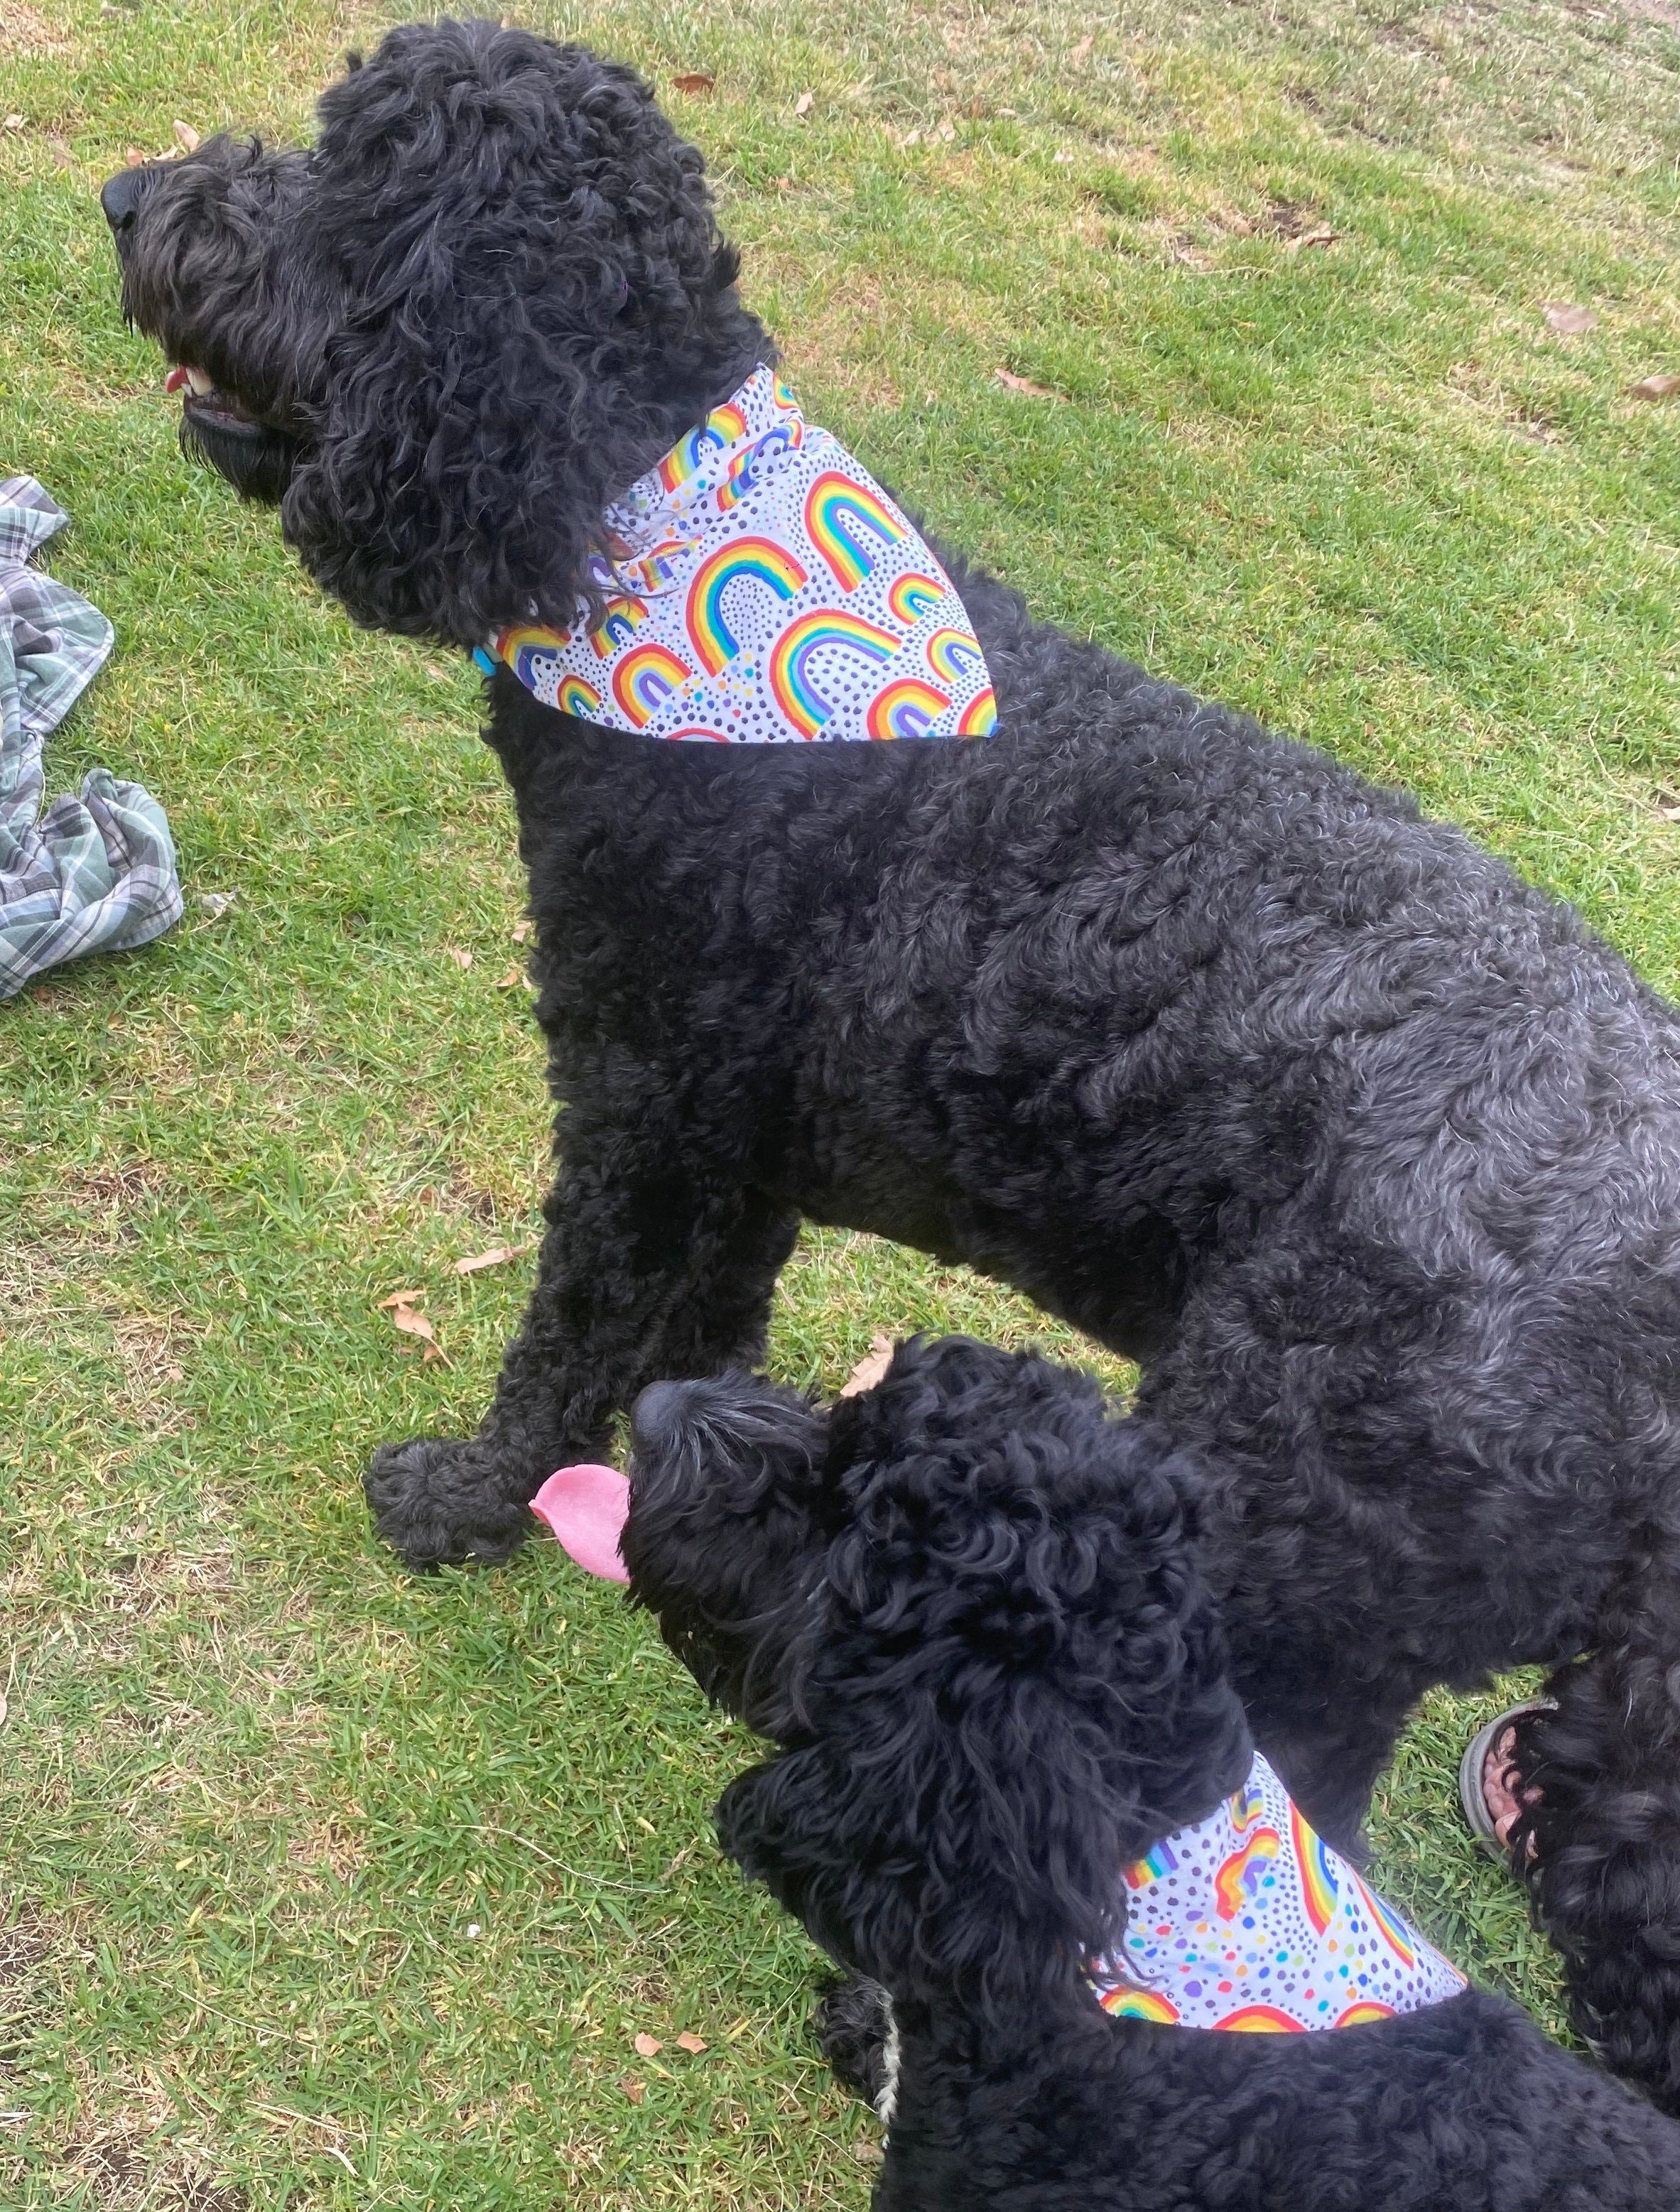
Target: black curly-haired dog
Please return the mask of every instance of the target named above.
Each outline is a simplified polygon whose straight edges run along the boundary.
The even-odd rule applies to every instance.
[[[1212,1468],[1207,1553],[1255,1732],[1322,1832],[1351,1850],[1373,1779],[1421,1690],[1546,1662],[1557,1707],[1524,1723],[1519,1766],[1539,1796],[1513,1840],[1570,1972],[1576,2018],[1612,2063],[1680,2108],[1680,1026],[1580,918],[1398,796],[1032,619],[1018,595],[942,551],[986,651],[1001,708],[995,740],[821,746],[661,746],[543,708],[505,671],[488,686],[489,731],[517,799],[563,1152],[533,1302],[478,1435],[387,1446],[368,1479],[379,1528],[412,1563],[503,1558],[527,1531],[527,1501],[551,1468],[592,1453],[643,1383],[752,1360],[800,1217],[876,1231],[1002,1278],[1143,1365],[1141,1403]],[[512,29],[444,23],[399,30],[326,94],[310,151],[216,140],[180,163],[127,170],[105,188],[129,313],[186,372],[185,439],[246,492],[271,501],[306,568],[362,623],[469,646],[501,623],[569,621],[604,505],[775,351],[740,300],[694,150],[628,70]]]
[[[1680,2126],[1549,2044],[1516,2006],[1470,1990],[1404,2015],[1328,2033],[1236,2034],[1108,2016],[1092,1994],[1087,1970],[1117,1949],[1127,1917],[1122,1868],[1227,1797],[1246,1774],[1253,1747],[1193,1543],[1196,1475],[1153,1423],[1109,1419],[1091,1377],[960,1339],[904,1346],[875,1389],[823,1413],[798,1395],[743,1376],[654,1386],[636,1407],[624,1552],[634,1591],[703,1687],[780,1748],[727,1789],[717,1810],[722,1848],[790,1910],[834,1960],[881,1985],[890,2002],[831,2015],[831,2053],[844,2079],[875,2086],[888,2132],[877,2212],[1241,2207],[1244,2211],[1593,2212],[1680,2204]]]

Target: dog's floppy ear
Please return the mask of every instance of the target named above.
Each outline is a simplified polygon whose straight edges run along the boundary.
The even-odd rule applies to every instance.
[[[471,646],[511,623],[571,623],[607,500],[653,463],[685,425],[671,410],[728,376],[758,329],[733,301],[734,258],[719,242],[697,151],[679,141],[633,72],[519,31],[448,21],[403,27],[323,96],[307,213],[313,266],[341,307],[328,352],[326,395],[283,500],[283,526],[307,568],[362,623]]]
[[[954,1340],[904,1350],[881,1387],[835,1415],[831,1449],[852,1457],[843,1478],[851,1517],[828,1552],[825,1599],[813,1608],[800,1702],[807,1726],[792,1747],[732,1785],[718,1808],[723,1848],[770,1888],[831,1954],[908,1997],[942,1993],[1005,2014],[1068,1988],[1124,1928],[1123,1867],[1237,1786],[1251,1752],[1212,1605],[1191,1554],[1194,1473],[1148,1424],[1109,1419],[1090,1378]]]

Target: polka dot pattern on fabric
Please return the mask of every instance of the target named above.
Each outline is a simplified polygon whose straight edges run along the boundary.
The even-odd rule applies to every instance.
[[[1257,1753],[1248,1779],[1207,1819],[1176,1832],[1124,1870],[1129,1919],[1119,1956],[1103,1961],[1090,1978],[1098,2001],[1114,2015],[1227,2032],[1295,2033],[1350,2027],[1415,2011],[1457,1995],[1467,1985],[1464,1976],[1417,1934],[1306,1824],[1269,1764]]]

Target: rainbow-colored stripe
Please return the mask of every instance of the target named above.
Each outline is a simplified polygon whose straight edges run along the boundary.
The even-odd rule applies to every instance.
[[[984,658],[977,641],[971,633],[947,627],[935,632],[925,645],[928,662],[934,673],[948,683],[959,684],[971,671],[984,672]]]
[[[777,641],[770,658],[770,678],[773,696],[788,722],[806,738],[814,738],[833,710],[816,688],[809,666],[815,655],[825,648],[842,648],[878,663],[892,659],[898,643],[890,635],[860,618],[840,612],[818,611],[794,622]]]
[[[1123,1878],[1129,1888],[1135,1890],[1141,1889],[1178,1869],[1178,1860],[1168,1839],[1161,1839],[1148,1854],[1123,1869]]]
[[[542,672],[537,664],[555,659],[570,641],[570,634],[533,625],[508,628],[496,635],[491,646],[495,656],[508,665],[527,688],[539,691]]]
[[[1103,1992],[1099,1999],[1103,2009],[1111,2016],[1136,2019],[1164,2025],[1176,2025],[1180,2016],[1178,2010],[1166,1997],[1157,1993],[1122,1985]]]
[[[1229,1801],[1233,1829],[1239,1834],[1246,1831],[1263,1813],[1265,1808],[1264,1796],[1254,1771],[1251,1772]]]
[[[720,452],[745,435],[748,426],[741,410],[727,403],[713,410],[698,428],[685,435],[658,464],[658,473],[667,492],[673,492],[697,472],[710,453]]]
[[[592,646],[599,659],[608,659],[630,639],[648,617],[645,603],[639,599],[619,595],[608,601],[602,619],[589,634]]]
[[[912,570],[898,578],[891,586],[888,594],[888,606],[897,618],[909,626],[912,626],[935,606],[944,595],[944,587],[934,578]]]
[[[1328,1849],[1291,1802],[1290,1812],[1292,1838],[1296,1860],[1300,1870],[1302,1898],[1308,1917],[1318,1934],[1324,1934],[1335,1911],[1340,1890],[1335,1864]]]
[[[688,590],[685,619],[688,636],[708,673],[715,675],[738,653],[740,646],[724,620],[723,599],[731,584],[747,580],[761,584],[784,603],[807,583],[807,573],[796,559],[767,538],[742,537],[722,547],[699,565]]]
[[[1217,2031],[1232,2033],[1307,2033],[1303,2023],[1274,2007],[1260,2004],[1240,2008],[1212,2024]]]
[[[1367,2000],[1357,2002],[1346,2008],[1334,2021],[1333,2026],[1336,2029],[1371,2023],[1397,2016],[1393,2008],[1379,2002]]]
[[[601,695],[582,678],[569,673],[561,679],[557,690],[556,703],[560,711],[588,719],[600,709],[602,703]]]
[[[920,738],[926,736],[933,721],[951,705],[944,693],[915,678],[888,684],[870,704],[865,719],[867,735],[873,739]]]
[[[777,453],[796,449],[803,441],[803,426],[798,420],[774,426],[762,436],[732,456],[723,481],[715,492],[715,502],[720,513],[728,513],[757,486],[755,471],[759,464]]]
[[[1269,1865],[1278,1858],[1283,1846],[1276,1832],[1269,1826],[1259,1826],[1248,1837],[1240,1849],[1225,1860],[1214,1877],[1218,1913],[1224,1919],[1233,1919],[1257,1898]]]
[[[659,642],[650,641],[625,653],[612,673],[612,688],[614,698],[636,728],[644,727],[687,681],[693,672],[673,653]]]
[[[1355,1875],[1354,1878],[1362,1903],[1374,1924],[1390,1948],[1407,1968],[1414,1968],[1416,1963],[1416,1954],[1409,1937],[1409,1931],[1385,1904]]]
[[[803,516],[807,532],[844,592],[852,590],[871,569],[873,557],[867,543],[869,533],[888,546],[905,540],[909,531],[868,489],[835,471],[826,471],[814,480],[807,495]]]
[[[985,737],[995,733],[997,720],[996,704],[992,687],[987,686],[975,696],[959,719],[956,733],[961,737]]]

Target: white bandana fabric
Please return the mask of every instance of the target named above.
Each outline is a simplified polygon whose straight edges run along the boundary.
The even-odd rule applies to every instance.
[[[1118,1957],[1104,1960],[1090,1978],[1099,2002],[1111,2014],[1227,2032],[1299,2032],[1349,2027],[1421,2009],[1462,1992],[1466,1978],[1369,1888],[1304,1820],[1268,1762],[1257,1753],[1247,1782],[1207,1819],[1173,1834],[1124,1871],[1129,1920]]]
[[[752,744],[987,736],[995,728],[995,705],[984,657],[953,587],[923,540],[880,487],[827,432],[807,424],[792,394],[770,368],[761,368],[610,508],[593,575],[607,603],[596,627],[563,633],[532,626],[506,629],[475,656],[487,671],[503,662],[541,702],[593,722],[664,739]]]

